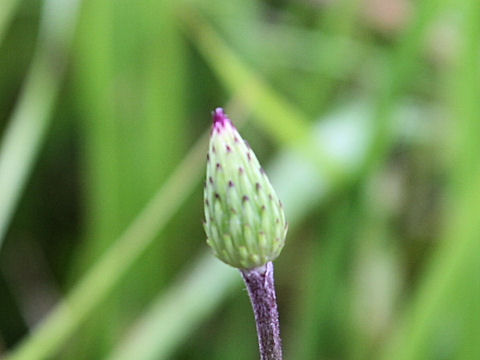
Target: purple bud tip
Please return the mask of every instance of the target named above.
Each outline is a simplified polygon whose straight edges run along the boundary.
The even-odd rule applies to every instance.
[[[224,128],[227,123],[231,125],[231,123],[230,119],[226,116],[223,109],[219,107],[212,112],[213,122],[213,130],[215,130],[219,132]]]

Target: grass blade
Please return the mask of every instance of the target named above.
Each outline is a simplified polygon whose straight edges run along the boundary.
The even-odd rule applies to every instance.
[[[258,124],[280,144],[292,147],[317,164],[321,171],[327,173],[329,177],[339,180],[345,176],[345,170],[334,161],[320,144],[314,142],[311,136],[311,124],[299,110],[278,94],[263,81],[260,76],[251,69],[237,57],[221,39],[209,24],[203,20],[201,16],[196,14],[194,10],[189,9],[183,11],[180,17],[185,26],[187,33],[192,39],[195,45],[224,85],[244,103],[258,117]]]
[[[82,323],[91,312],[108,294],[134,261],[151,243],[158,233],[173,215],[180,205],[191,192],[198,181],[203,169],[203,161],[207,146],[207,134],[205,134],[192,149],[188,155],[144,209],[122,235],[111,247],[107,252],[87,273],[72,291],[52,312],[39,326],[34,333],[9,355],[4,359],[17,360],[44,359],[54,354],[59,348]]]
[[[16,8],[20,5],[20,0],[3,0],[0,4],[0,44],[1,44],[6,32],[9,25],[14,15]]]
[[[21,95],[4,135],[0,148],[0,210],[0,249],[2,244],[6,231],[42,143],[49,125],[54,104],[57,97],[63,75],[68,50],[74,28],[77,4],[77,0],[46,0],[44,7],[40,31],[40,38],[33,62]],[[53,58],[51,52],[53,48],[60,52],[58,57]]]
[[[462,46],[455,72],[452,76],[453,82],[452,103],[454,107],[455,118],[449,119],[454,123],[456,138],[454,146],[454,159],[450,173],[449,199],[446,209],[446,229],[441,242],[436,250],[410,305],[404,315],[402,326],[387,348],[383,358],[388,359],[419,359],[444,357],[453,358],[475,359],[474,350],[478,351],[478,320],[474,315],[473,307],[480,302],[480,285],[478,281],[478,255],[480,251],[478,214],[480,210],[480,183],[478,158],[480,154],[480,143],[478,138],[480,109],[478,99],[480,74],[478,66],[480,59],[479,2],[466,0],[461,5],[457,4],[462,20]],[[438,353],[438,344],[444,340],[445,332],[450,327],[454,327],[455,335],[450,338],[451,344],[443,349],[446,353]]]
[[[110,360],[125,360],[129,359],[154,360],[168,359],[172,352],[183,338],[196,329],[198,323],[208,316],[224,299],[234,288],[240,287],[241,283],[238,271],[223,264],[209,253],[203,255],[192,265],[188,267],[182,277],[156,299],[153,304],[136,323],[126,340],[120,344],[108,358]]]

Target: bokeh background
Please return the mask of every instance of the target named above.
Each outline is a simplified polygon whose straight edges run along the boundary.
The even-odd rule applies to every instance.
[[[13,360],[60,359],[258,359],[255,327],[249,301],[239,274],[214,258],[204,242],[202,189],[211,109],[222,105],[255,150],[285,205],[290,228],[283,254],[275,263],[279,306],[286,359],[409,359],[480,359],[480,3],[476,0],[180,0],[0,0],[0,357]]]

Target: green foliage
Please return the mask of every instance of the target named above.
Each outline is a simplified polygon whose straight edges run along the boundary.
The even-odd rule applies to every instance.
[[[247,121],[242,130],[259,156],[284,206],[290,229],[282,255],[275,262],[282,332],[287,359],[476,359],[480,358],[479,285],[480,124],[480,8],[478,0],[372,1],[213,1],[3,0],[0,5],[0,136],[0,351],[4,359],[250,359],[256,355],[256,335],[250,307],[238,275],[207,252],[203,230],[202,188],[212,110],[222,105],[237,125]]]

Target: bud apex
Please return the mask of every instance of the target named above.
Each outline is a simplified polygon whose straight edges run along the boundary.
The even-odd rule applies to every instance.
[[[250,269],[262,266],[276,258],[282,250],[287,230],[287,225],[281,203],[254,153],[243,139],[220,107],[213,112],[213,123],[207,159],[206,187],[204,192],[205,204],[205,221],[204,225],[207,237],[207,242],[219,259],[232,266],[242,269]]]

